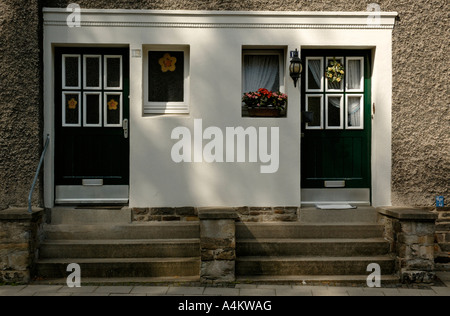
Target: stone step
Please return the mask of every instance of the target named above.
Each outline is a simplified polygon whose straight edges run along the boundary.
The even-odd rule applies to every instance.
[[[340,285],[355,286],[359,285],[363,286],[367,286],[367,279],[370,273],[369,271],[364,275],[265,275],[261,276],[261,275],[240,276],[236,278],[236,283],[249,284],[291,284],[307,286],[310,285]],[[399,284],[399,277],[395,275],[381,275],[381,286],[388,284]]]
[[[356,256],[363,256],[386,255],[389,251],[389,243],[381,238],[373,238],[369,239],[241,239],[236,242],[236,253],[238,257],[241,256],[329,256],[333,257]]]
[[[81,286],[118,286],[127,285],[125,286],[138,285],[142,286],[147,285],[152,286],[164,284],[165,285],[171,284],[190,286],[198,286],[200,279],[200,275],[195,275],[191,276],[174,276],[152,277],[110,277],[106,278],[88,277],[81,277]],[[37,279],[33,281],[32,285],[67,285],[67,277],[61,278]]]
[[[299,238],[301,239],[312,238],[374,238],[381,237],[383,234],[384,226],[374,223],[342,223],[338,224],[310,223],[306,224],[297,222],[293,223],[287,223],[278,222],[274,223],[236,223],[236,238],[239,239],[264,238]]]
[[[280,257],[261,257],[237,257],[236,262],[236,276],[266,275],[361,275],[367,275],[367,268],[369,264],[376,263],[380,265],[382,275],[390,275],[394,274],[394,259],[389,256],[353,257]]]
[[[115,224],[95,224],[73,225],[66,224],[56,225],[46,225],[45,229],[45,238],[52,240],[80,240],[125,239],[168,239],[199,238],[199,222],[149,222],[147,223]]]
[[[43,258],[140,258],[175,257],[193,257],[200,256],[200,243],[199,239],[153,239],[151,240],[139,239],[129,240],[124,239],[120,240],[50,240],[43,243],[40,249],[40,257]]]
[[[355,209],[331,210],[326,210],[318,209],[314,207],[306,207],[300,209],[300,222],[305,223],[372,223],[376,223],[378,219],[378,214],[377,210],[373,207],[367,206],[359,206]]]
[[[62,224],[102,224],[109,223],[124,224],[131,223],[132,217],[132,213],[131,209],[126,207],[120,208],[89,208],[59,207],[51,208],[51,223],[55,225]]]
[[[200,257],[193,257],[191,258],[100,258],[96,259],[90,258],[54,259],[39,259],[36,265],[36,272],[38,277],[46,279],[51,278],[63,278],[68,276],[69,272],[65,271],[70,263],[76,263],[80,265],[81,273],[81,278],[118,278],[149,277],[175,277],[198,276],[200,269]]]

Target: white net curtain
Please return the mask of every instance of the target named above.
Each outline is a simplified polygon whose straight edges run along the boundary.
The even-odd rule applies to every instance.
[[[279,81],[279,59],[278,55],[244,55],[244,92],[252,92],[256,91],[261,88],[265,88],[271,91],[278,91],[280,86]]]

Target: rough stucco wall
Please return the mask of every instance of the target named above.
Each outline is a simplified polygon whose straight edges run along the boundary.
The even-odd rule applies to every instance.
[[[27,204],[28,192],[30,188],[39,159],[41,142],[41,110],[42,106],[41,97],[40,30],[39,5],[37,0],[1,0],[0,5],[0,142],[0,210],[10,206],[23,206]],[[41,187],[38,184],[34,197],[33,204],[38,205]]]
[[[435,195],[443,195],[450,201],[450,132],[450,118],[448,98],[448,85],[449,69],[448,65],[449,29],[449,3],[445,0],[422,0],[418,1],[402,0],[378,0],[377,2],[383,11],[398,11],[400,18],[393,32],[393,136],[392,205],[433,205]],[[8,0],[1,3],[1,45],[5,40],[4,30],[8,32],[10,37],[17,33],[18,39],[11,46],[20,48],[6,55],[2,54],[3,64],[11,69],[2,69],[1,115],[2,137],[8,137],[8,144],[14,143],[14,150],[4,154],[3,143],[1,156],[2,170],[8,171],[6,175],[0,175],[0,182],[9,184],[0,192],[0,206],[5,200],[20,201],[19,197],[5,199],[13,191],[15,196],[20,190],[14,190],[8,186],[25,178],[26,172],[20,172],[21,176],[16,175],[8,169],[16,170],[17,163],[8,157],[20,155],[24,157],[19,160],[26,163],[26,171],[36,164],[36,154],[33,145],[29,151],[21,148],[30,148],[29,143],[36,142],[37,119],[38,115],[36,107],[39,97],[31,87],[37,87],[37,83],[31,78],[37,78],[37,44],[32,32],[25,32],[25,25],[37,26],[37,15],[31,15],[20,24],[5,23],[4,18],[11,22],[11,8],[21,11],[32,10],[22,3],[14,6],[14,0]],[[43,0],[43,6],[65,8],[69,3],[76,2],[83,8],[163,9],[208,10],[233,10],[328,11],[365,11],[368,4],[376,1],[348,0],[344,1],[318,0],[247,0],[142,0],[136,1],[120,0],[116,1],[98,0]],[[22,95],[3,89],[4,77],[9,84],[27,81],[29,85],[20,85],[16,88],[32,92]],[[14,100],[15,107],[5,111],[5,97]],[[14,122],[28,123],[20,132]],[[20,53],[28,50],[31,54],[25,57]],[[5,164],[10,167],[5,169]]]

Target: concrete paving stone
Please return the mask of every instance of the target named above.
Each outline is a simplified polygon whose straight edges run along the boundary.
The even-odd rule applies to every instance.
[[[434,292],[439,296],[450,296],[450,288],[448,287],[431,287]]]
[[[96,293],[102,293],[121,294],[129,294],[133,288],[133,286],[100,286],[93,292]]]
[[[257,285],[255,284],[236,284],[235,288],[244,289],[256,289],[257,287]]]
[[[55,293],[59,291],[63,286],[59,285],[28,285],[16,294],[23,296],[23,295],[27,296],[27,295],[31,296],[37,293],[42,293],[46,292],[51,293],[49,292]]]
[[[261,289],[255,288],[257,289],[240,289],[240,295],[243,296],[275,296],[276,294],[275,289]]]
[[[359,288],[352,288],[354,289],[348,288],[347,291],[350,296],[385,296],[385,294],[382,288],[368,288],[363,287]]]
[[[413,289],[409,289],[399,288],[399,296],[424,296],[428,294],[432,294],[432,292],[431,290]]]
[[[156,296],[163,295],[167,294],[169,287],[167,286],[136,286],[132,289],[131,294],[143,294]]]
[[[34,296],[72,296],[73,293],[61,292],[38,292],[33,295]]]
[[[71,297],[72,296],[82,296],[82,297],[86,296],[90,297],[91,296],[100,296],[105,297],[103,296],[108,296],[111,294],[109,293],[83,293],[79,292],[81,293],[72,293]]]
[[[7,296],[13,295],[18,292],[25,288],[27,286],[23,285],[21,286],[0,286],[0,296],[4,296],[9,295]]]
[[[91,293],[95,291],[98,287],[99,286],[83,286],[79,287],[75,287],[71,288],[69,287],[65,287],[61,288],[58,292],[65,293]]]
[[[292,288],[290,289],[275,289],[277,297],[278,296],[312,296],[312,291],[307,289],[297,288],[296,289]]]
[[[450,281],[450,272],[448,272],[438,271],[437,273],[436,271],[436,276],[442,281]]]
[[[168,292],[167,290],[167,295],[202,295],[205,288],[203,287],[169,287]]]
[[[313,289],[312,291],[312,295],[315,296],[349,296],[349,295],[345,289],[336,288],[330,287],[331,288],[319,287],[321,288]]]
[[[257,288],[260,289],[292,289],[292,285],[277,285],[265,284],[264,284],[257,285]]]
[[[148,296],[144,293],[133,293],[135,294],[129,293],[128,294],[122,293],[112,293],[108,296]]]
[[[222,288],[218,287],[216,288],[212,287],[208,287],[204,289],[203,295],[228,296],[239,296],[240,294],[240,289],[236,288]]]

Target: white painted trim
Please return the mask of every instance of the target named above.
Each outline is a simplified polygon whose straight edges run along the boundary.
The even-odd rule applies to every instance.
[[[398,14],[394,12],[376,12],[379,17],[380,24],[369,23],[369,18],[373,16],[374,12],[325,12],[315,11],[311,12],[291,11],[214,11],[171,10],[136,10],[114,9],[81,9],[81,27],[103,27],[107,26],[114,27],[149,27],[172,28],[267,28],[290,29],[314,29],[318,28],[333,29],[393,29],[394,19]],[[53,8],[44,8],[44,26],[66,26],[66,20],[69,13],[65,9]],[[180,23],[180,19],[185,20]]]

